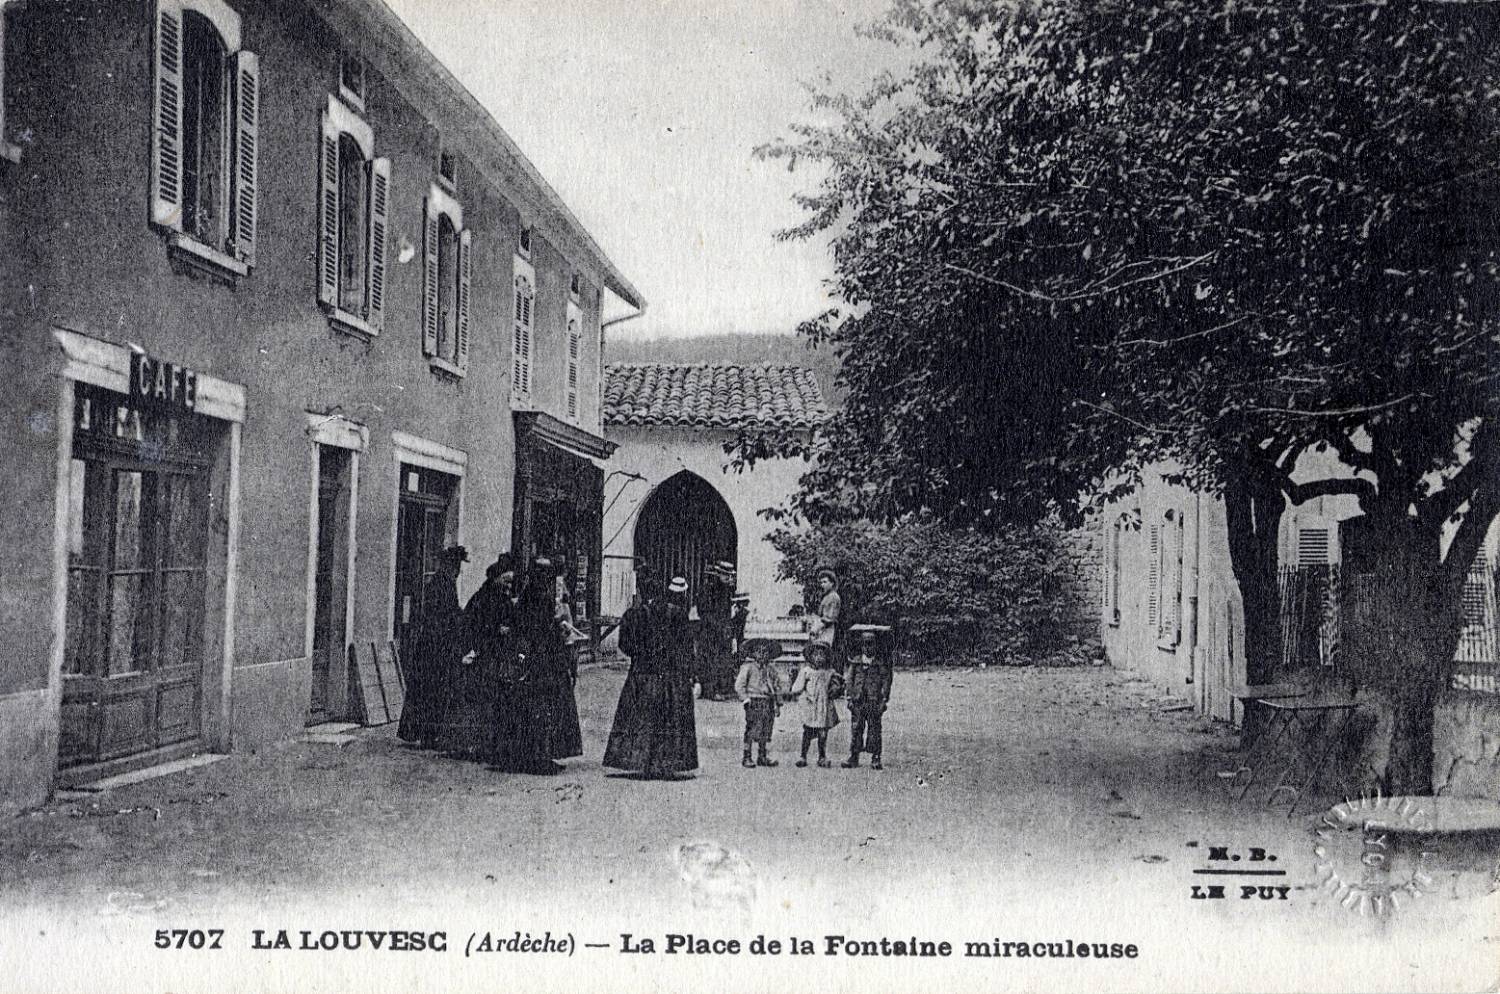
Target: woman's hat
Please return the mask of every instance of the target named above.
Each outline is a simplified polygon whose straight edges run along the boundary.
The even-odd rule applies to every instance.
[[[462,563],[469,561],[469,556],[466,547],[462,545],[455,545],[444,548],[440,554],[440,558],[444,561],[449,561]]]
[[[668,591],[675,594],[686,593],[688,589],[687,581],[682,576],[674,576],[670,582],[668,587]]]
[[[751,599],[749,594],[747,592],[739,591],[733,595],[731,599],[733,603],[748,603]]]

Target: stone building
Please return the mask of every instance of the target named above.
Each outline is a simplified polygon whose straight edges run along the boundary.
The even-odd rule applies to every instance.
[[[474,556],[460,593],[476,587],[485,562],[514,543],[564,563],[585,603],[597,604],[602,435],[598,400],[604,308],[641,308],[641,298],[503,130],[380,0],[138,0],[131,2],[5,2],[0,25],[0,325],[11,387],[0,396],[0,461],[16,489],[0,527],[7,562],[0,584],[0,808],[38,803],[52,787],[200,753],[252,747],[348,712],[345,648],[352,642],[405,641],[439,549],[463,542]],[[544,464],[556,475],[542,488],[528,467]]]
[[[605,436],[616,447],[605,488],[604,541],[604,613],[618,616],[631,601],[636,562],[650,563],[662,576],[684,575],[695,598],[703,588],[704,566],[724,560],[736,567],[738,588],[750,595],[752,614],[765,618],[782,616],[803,598],[797,584],[775,577],[780,556],[766,539],[775,526],[757,512],[780,504],[794,493],[807,464],[800,459],[762,459],[750,469],[736,472],[724,447],[742,431],[775,430],[810,434],[828,413],[813,372],[792,365],[652,364],[606,364],[604,384]]]

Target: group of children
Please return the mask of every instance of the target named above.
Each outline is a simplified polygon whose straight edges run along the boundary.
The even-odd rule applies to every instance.
[[[831,767],[827,754],[828,733],[840,720],[835,701],[842,695],[846,698],[851,724],[850,755],[841,765],[845,768],[859,767],[861,753],[870,753],[872,769],[882,769],[882,716],[889,702],[892,678],[890,662],[878,648],[879,626],[856,626],[849,631],[856,643],[842,674],[835,669],[832,645],[817,639],[810,646],[789,690],[801,705],[803,729],[798,767],[807,767],[810,745],[817,743],[817,767]],[[780,708],[780,684],[774,666],[774,652],[752,652],[742,665],[735,681],[735,692],[744,704],[746,718],[742,766],[749,768],[779,765],[768,753],[775,720]],[[752,746],[758,754],[752,760]]]

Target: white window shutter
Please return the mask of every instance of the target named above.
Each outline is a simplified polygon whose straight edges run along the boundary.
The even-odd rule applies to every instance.
[[[1169,591],[1172,601],[1168,616],[1170,624],[1169,629],[1165,634],[1172,645],[1178,645],[1181,640],[1184,564],[1184,515],[1178,512],[1174,523],[1168,526],[1172,531],[1171,561],[1168,565],[1172,572],[1172,581]]]
[[[576,420],[579,414],[579,372],[580,350],[580,331],[577,319],[569,321],[567,369],[567,417]]]
[[[365,319],[370,326],[378,331],[383,327],[384,301],[386,282],[389,213],[390,159],[378,158],[369,162],[367,167],[369,180],[368,253]]]
[[[1297,534],[1296,562],[1298,566],[1324,566],[1332,563],[1332,542],[1331,529],[1328,523],[1320,521],[1315,524],[1303,525],[1299,523]]]
[[[1148,565],[1148,589],[1147,618],[1148,624],[1154,627],[1158,624],[1160,585],[1160,536],[1159,525],[1152,523],[1149,528]]]
[[[429,196],[424,209],[424,258],[422,315],[423,353],[430,356],[437,354],[438,336],[438,298],[439,218]]]
[[[472,271],[472,230],[466,229],[460,233],[459,260],[459,278],[457,307],[458,311],[455,350],[455,364],[461,369],[467,368],[470,339],[470,290]]]
[[[532,291],[530,283],[524,276],[518,276],[515,281],[514,292],[514,310],[513,367],[512,390],[515,395],[524,397],[530,394]]]
[[[336,308],[339,303],[339,264],[340,192],[339,133],[325,112],[322,120],[320,166],[319,248],[318,257],[318,298],[321,303]]]
[[[261,92],[261,84],[257,57],[254,53],[242,51],[229,58],[235,97],[234,105],[233,206],[231,217],[233,246],[236,258],[254,267],[256,259],[258,176],[258,114]]]
[[[183,211],[182,114],[183,84],[183,13],[179,0],[156,0],[155,46],[154,115],[152,131],[152,195],[151,218],[154,223],[178,231],[182,230]]]

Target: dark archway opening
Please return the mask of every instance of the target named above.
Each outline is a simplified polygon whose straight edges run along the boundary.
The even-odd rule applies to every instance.
[[[701,613],[722,609],[727,616],[729,589],[705,577],[705,569],[711,562],[724,561],[737,565],[737,531],[731,511],[719,492],[704,479],[690,472],[682,471],[657,486],[642,507],[635,530],[634,553],[637,563],[648,566],[663,584],[673,576],[682,576],[688,581],[690,602],[698,605]],[[706,603],[705,598],[724,601],[723,605]]]

